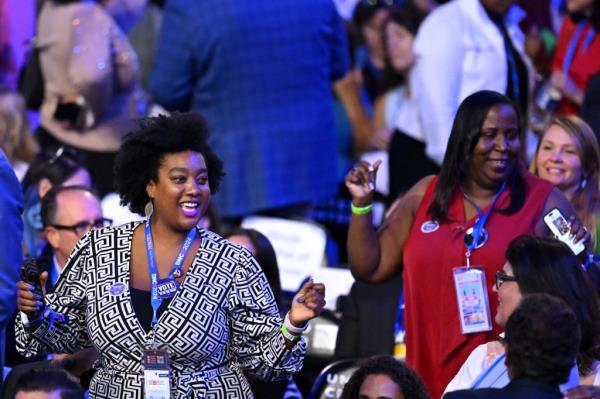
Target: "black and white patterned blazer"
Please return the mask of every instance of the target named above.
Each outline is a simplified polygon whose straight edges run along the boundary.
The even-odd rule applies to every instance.
[[[264,379],[281,379],[301,369],[305,346],[303,339],[289,352],[279,329],[282,323],[270,288],[259,266],[248,251],[211,232],[200,229],[201,246],[182,285],[160,318],[156,329],[156,341],[160,347],[168,347],[171,363],[171,397],[176,398],[253,398],[249,386],[243,374],[244,369]],[[90,398],[143,398],[143,372],[142,353],[152,337],[140,325],[133,309],[129,294],[131,246],[133,231],[141,222],[134,222],[122,226],[93,230],[80,240],[70,257],[53,293],[45,297],[46,304],[56,311],[69,315],[68,326],[45,320],[39,326],[26,330],[19,317],[16,328],[17,347],[21,353],[28,354],[73,352],[92,344],[100,354],[97,369],[90,386]]]

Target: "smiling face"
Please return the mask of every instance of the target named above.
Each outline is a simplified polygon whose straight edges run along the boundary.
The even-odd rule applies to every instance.
[[[507,104],[499,104],[490,109],[482,125],[481,133],[472,152],[468,162],[468,173],[472,180],[480,186],[486,188],[497,188],[508,178],[517,164],[520,148],[518,118],[513,108]]]
[[[415,63],[415,56],[413,49],[414,35],[407,29],[403,26],[391,21],[385,26],[386,49],[390,62],[396,72],[401,73],[407,72]]]
[[[509,317],[519,304],[522,298],[521,292],[517,282],[513,281],[504,281],[499,289],[494,288],[498,296],[498,303],[497,311],[495,318],[496,323],[501,326],[505,326],[506,323]],[[503,272],[509,276],[514,276],[512,266],[509,262],[506,262],[503,267]]]
[[[154,211],[152,217],[154,221],[160,222],[177,232],[185,232],[196,226],[208,205],[211,193],[209,188],[208,173],[204,157],[200,153],[192,151],[185,151],[166,155],[163,158],[158,171],[158,177],[156,182],[151,181],[146,187],[148,195],[153,199]]]
[[[366,377],[359,390],[358,399],[404,399],[403,393],[397,383],[393,381],[390,377],[384,374],[373,374]]]
[[[535,159],[537,172],[538,176],[551,182],[559,188],[569,199],[579,186],[582,176],[582,167],[581,158],[575,142],[572,137],[561,127],[557,125],[552,125],[543,136]]]

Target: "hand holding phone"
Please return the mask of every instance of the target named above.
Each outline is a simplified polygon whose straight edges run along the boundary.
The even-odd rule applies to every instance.
[[[556,237],[558,239],[569,246],[575,255],[578,255],[585,250],[584,239],[574,243],[574,238],[571,238],[571,227],[558,208],[554,208],[544,216],[544,221],[548,227]]]
[[[22,264],[19,271],[20,275],[22,281],[18,282],[17,285],[19,291],[18,296],[18,304],[19,310],[25,312],[29,317],[34,319],[38,317],[43,310],[43,304],[42,299],[45,291],[40,280],[40,277],[43,271],[42,270],[36,259],[25,259]]]

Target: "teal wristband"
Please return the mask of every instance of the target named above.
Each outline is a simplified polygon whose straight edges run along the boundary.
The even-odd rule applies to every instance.
[[[352,214],[357,215],[364,215],[369,213],[372,211],[373,205],[372,203],[366,206],[362,207],[358,207],[351,203],[351,210]]]

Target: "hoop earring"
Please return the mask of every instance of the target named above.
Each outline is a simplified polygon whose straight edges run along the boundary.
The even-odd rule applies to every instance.
[[[152,198],[150,198],[148,202],[145,206],[144,211],[145,217],[149,219],[153,212],[153,205]]]

